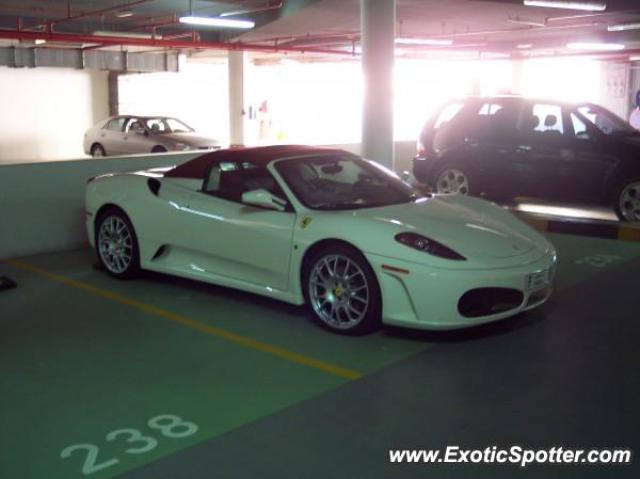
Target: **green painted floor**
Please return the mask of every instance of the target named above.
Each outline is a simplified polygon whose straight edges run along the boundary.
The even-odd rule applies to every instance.
[[[190,327],[173,320],[8,264],[0,264],[0,275],[8,275],[18,283],[17,289],[0,292],[0,425],[0,478],[34,478],[113,477],[131,470],[144,475],[145,465],[161,464],[160,458],[178,458],[234,431],[252,429],[253,425],[352,386],[374,381],[374,389],[365,400],[379,415],[390,409],[403,416],[392,404],[378,404],[374,378],[393,367],[452,344],[459,347],[468,337],[415,333],[393,329],[364,337],[343,337],[324,332],[306,319],[302,309],[236,291],[153,274],[136,281],[118,282],[91,268],[92,254],[84,250],[25,258],[21,261],[93,288],[121,295],[162,311],[318,361],[363,374],[363,379],[354,381],[327,371]],[[552,235],[560,256],[556,293],[552,302],[533,314],[523,315],[511,321],[523,329],[552,315],[578,287],[638,263],[640,244],[560,235]],[[512,332],[499,325],[496,334],[507,339]],[[475,344],[489,343],[492,339],[491,330]],[[168,477],[193,477],[173,471]],[[144,477],[159,477],[157,470]],[[347,394],[335,407],[350,399]],[[279,477],[302,477],[295,473]],[[615,307],[615,290],[610,295]],[[331,429],[331,418],[324,418]]]

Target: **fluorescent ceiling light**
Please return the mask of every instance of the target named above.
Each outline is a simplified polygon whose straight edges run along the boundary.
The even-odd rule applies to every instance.
[[[117,12],[116,11],[115,16],[118,18],[125,18],[130,17],[134,15],[133,11],[129,10],[122,10]]]
[[[215,17],[184,16],[179,18],[179,22],[192,25],[209,26],[226,28],[249,29],[254,28],[255,24],[253,21],[245,20],[239,20]]]
[[[46,43],[46,39],[35,39],[34,44],[37,45],[41,45]]]
[[[453,41],[449,39],[439,39],[417,38],[396,38],[395,42],[398,44],[409,45],[418,45],[441,46],[449,46],[453,44]]]
[[[573,42],[567,44],[567,48],[574,50],[585,50],[608,51],[619,51],[625,49],[625,45],[621,44],[611,43],[601,43],[579,42]]]
[[[521,49],[528,49],[532,48],[532,44],[518,44],[516,47],[516,48]]]
[[[564,9],[588,11],[606,11],[606,2],[602,1],[573,1],[565,0],[567,1],[555,0],[524,0],[523,2],[525,6],[540,7]]]
[[[516,24],[520,24],[525,25],[537,27],[543,27],[547,25],[547,23],[546,19],[542,20],[522,19],[518,17],[511,17],[507,19],[507,22]]]
[[[621,24],[609,25],[607,30],[611,32],[616,31],[620,31],[633,30],[640,29],[640,23],[628,23],[626,24]]]
[[[633,55],[629,57],[629,61],[633,62],[638,61],[640,61],[640,56],[636,55]]]
[[[147,39],[161,39],[162,37],[161,35],[157,35],[141,33],[124,32],[112,31],[96,31],[92,34],[95,36],[109,37],[124,38]]]

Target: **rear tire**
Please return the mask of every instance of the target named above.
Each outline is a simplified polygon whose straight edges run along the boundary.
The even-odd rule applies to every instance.
[[[140,262],[138,240],[133,225],[125,213],[117,208],[110,208],[100,214],[96,221],[95,232],[95,243],[98,260],[107,273],[118,279],[128,279],[137,276],[140,271]]]
[[[103,146],[99,144],[94,144],[91,149],[91,156],[94,158],[99,158],[107,156],[105,150]]]
[[[433,191],[438,194],[450,194],[473,195],[477,195],[477,186],[473,177],[470,173],[468,167],[455,163],[448,163],[439,169],[434,178]]]
[[[381,294],[375,274],[364,256],[354,248],[339,243],[320,249],[305,261],[302,274],[304,295],[312,318],[322,326],[336,333],[351,335],[360,335],[369,333],[379,328],[381,324]]]
[[[614,198],[614,209],[620,221],[635,223],[640,223],[640,177],[623,182],[616,190]]]

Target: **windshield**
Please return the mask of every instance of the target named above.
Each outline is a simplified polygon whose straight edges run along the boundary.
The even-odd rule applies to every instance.
[[[146,128],[152,133],[180,133],[193,132],[193,129],[179,120],[172,118],[151,118],[145,120]]]
[[[391,173],[369,161],[353,156],[330,155],[318,157],[284,160],[275,164],[276,169],[301,203],[311,209],[332,210],[359,209],[411,202],[419,197],[418,192]]]
[[[577,107],[578,112],[601,132],[606,135],[613,136],[618,136],[635,135],[639,132],[633,128],[622,119],[611,112],[601,107],[590,104],[585,104]]]

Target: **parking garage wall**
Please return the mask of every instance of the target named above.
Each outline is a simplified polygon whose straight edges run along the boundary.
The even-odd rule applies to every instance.
[[[192,158],[200,153],[170,153],[151,156],[113,157],[96,160],[78,160],[8,165],[0,165],[0,260],[35,254],[75,249],[86,245],[84,201],[85,184],[88,179],[96,175],[118,171],[130,171],[179,164]],[[415,152],[414,142],[398,142],[396,146],[396,171],[410,169],[411,159]],[[360,144],[346,145],[330,145],[360,154]]]
[[[187,161],[199,153],[181,153],[134,157],[116,157],[97,160],[79,160],[9,165],[0,165],[0,259],[14,258],[27,255],[73,249],[86,245],[86,235],[84,231],[84,196],[86,180],[96,175],[117,171],[133,171],[155,167],[169,166]]]
[[[71,159],[83,156],[83,137],[85,130],[102,119],[108,117],[108,91],[107,72],[92,70],[75,70],[67,68],[18,68],[0,67],[0,103],[4,112],[0,117],[0,163],[30,160],[34,161],[58,159]]]

